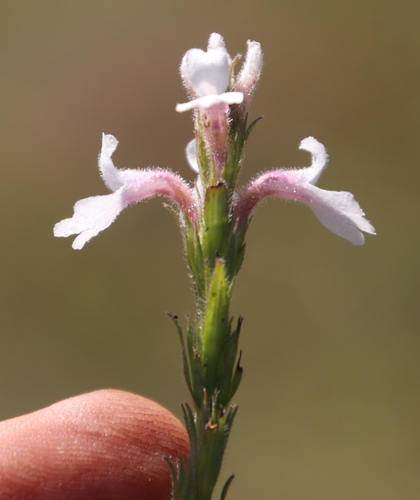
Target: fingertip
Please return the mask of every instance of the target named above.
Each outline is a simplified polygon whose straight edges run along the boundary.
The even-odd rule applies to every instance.
[[[73,499],[123,499],[134,498],[163,500],[171,497],[171,481],[169,467],[163,457],[175,461],[187,458],[189,450],[188,436],[184,427],[170,412],[153,401],[131,393],[115,390],[101,390],[68,399],[36,412],[0,423],[0,444],[2,451],[0,458],[0,493],[12,498]]]

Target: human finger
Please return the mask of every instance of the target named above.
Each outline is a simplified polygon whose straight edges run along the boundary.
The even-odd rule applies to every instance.
[[[0,423],[0,497],[26,499],[127,499],[162,500],[171,497],[171,481],[169,467],[163,457],[174,461],[188,457],[189,445],[186,429],[170,412],[151,400],[126,392],[115,390],[101,390],[68,399],[36,412]]]

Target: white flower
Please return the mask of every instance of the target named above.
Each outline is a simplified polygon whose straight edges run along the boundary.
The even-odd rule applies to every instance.
[[[186,103],[176,105],[176,111],[182,112],[196,108],[196,107],[207,108],[219,103],[234,104],[238,104],[242,102],[244,97],[242,92],[226,92],[229,86],[230,76],[230,58],[224,44],[223,38],[219,35],[214,33],[210,36],[208,46],[207,52],[197,48],[191,49],[184,55],[180,69],[181,75],[188,92],[191,96],[192,100]]]
[[[328,191],[315,186],[327,162],[327,156],[325,148],[322,144],[312,137],[308,137],[301,142],[300,149],[310,152],[312,156],[312,165],[307,168],[290,170],[280,169],[263,173],[246,187],[241,193],[235,208],[235,215],[238,226],[246,223],[257,205],[268,196],[276,196],[305,203],[309,206],[318,218],[328,229],[357,245],[364,244],[364,237],[361,231],[375,235],[375,230],[371,223],[365,219],[364,213],[352,194],[348,192]]]
[[[176,205],[183,215],[193,224],[198,223],[197,200],[195,193],[182,178],[172,172],[162,169],[132,169],[120,170],[115,167],[111,157],[119,142],[114,136],[103,134],[101,151],[99,157],[98,164],[103,179],[106,185],[113,193],[106,195],[92,197],[80,200],[74,206],[74,213],[71,218],[63,220],[55,225],[53,234],[57,237],[67,237],[71,235],[78,235],[71,246],[75,249],[80,249],[92,238],[111,225],[122,210],[131,203],[138,202],[157,195],[165,196]]]

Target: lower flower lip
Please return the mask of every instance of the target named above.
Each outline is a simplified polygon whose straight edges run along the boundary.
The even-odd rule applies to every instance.
[[[188,111],[194,109],[198,107],[203,108],[208,108],[215,105],[222,103],[230,104],[240,104],[243,102],[244,96],[242,92],[228,92],[221,94],[215,94],[203,96],[192,100],[188,102],[184,103],[177,104],[175,108],[177,112],[183,112]]]

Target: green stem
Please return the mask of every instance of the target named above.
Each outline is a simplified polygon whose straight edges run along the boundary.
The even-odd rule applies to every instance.
[[[231,401],[241,381],[242,371],[238,354],[238,342],[242,318],[239,319],[235,327],[229,313],[234,281],[242,263],[245,248],[244,241],[246,227],[237,228],[232,220],[234,191],[247,137],[246,118],[234,115],[229,144],[227,146],[227,160],[221,178],[217,179],[216,170],[210,157],[199,124],[196,138],[201,180],[203,187],[200,227],[187,226],[184,242],[197,300],[197,314],[195,322],[188,322],[185,337],[175,317],[174,319],[181,342],[184,376],[193,401],[193,405],[183,404],[184,417],[190,440],[191,451],[187,468],[180,463],[178,469],[172,466],[173,480],[173,498],[179,500],[210,500],[217,482],[224,454],[237,408]],[[234,476],[230,476],[223,489],[221,498],[224,499]]]

